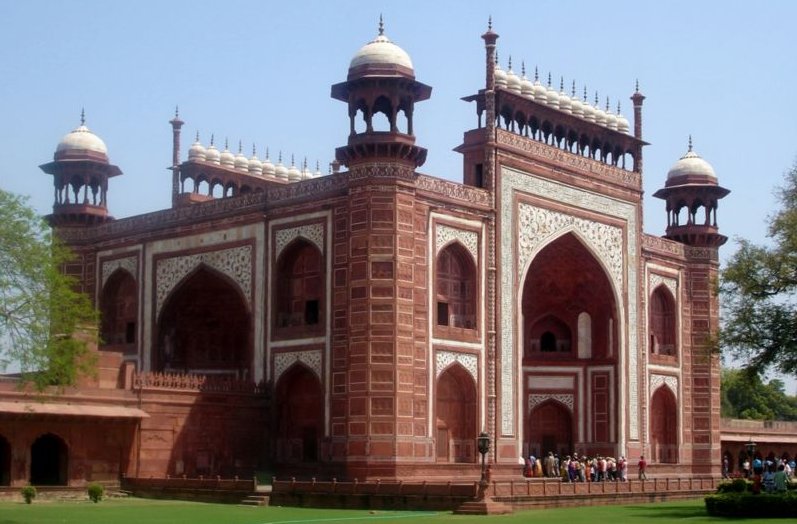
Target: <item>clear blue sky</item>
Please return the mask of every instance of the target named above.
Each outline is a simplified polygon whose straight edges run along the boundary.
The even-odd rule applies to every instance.
[[[268,145],[273,161],[278,151],[325,166],[348,137],[346,105],[329,98],[331,84],[344,80],[351,55],[375,36],[379,14],[384,13],[386,34],[412,56],[418,80],[434,87],[431,99],[416,106],[416,136],[430,154],[421,172],[460,181],[461,157],[451,151],[476,121],[474,107],[459,98],[476,92],[484,83],[484,52],[481,37],[492,14],[502,67],[511,54],[517,72],[523,59],[528,69],[565,77],[566,86],[575,78],[578,87],[622,103],[623,113],[631,120],[630,99],[637,78],[645,96],[644,138],[652,144],[645,149],[645,230],[662,235],[667,221],[663,202],[649,196],[663,185],[667,170],[686,151],[688,134],[693,134],[695,150],[715,167],[721,184],[733,191],[718,208],[719,225],[724,234],[764,240],[765,219],[774,207],[773,189],[797,157],[797,115],[793,93],[797,80],[794,31],[797,1],[607,1],[603,2],[536,0],[480,2],[442,1],[321,1],[265,2],[230,0],[223,2],[140,0],[136,2],[0,0],[0,113],[6,123],[0,127],[0,143],[5,144],[0,173],[0,187],[31,196],[33,205],[43,214],[52,209],[52,179],[37,168],[50,159],[60,138],[78,125],[81,108],[85,107],[88,127],[106,141],[111,161],[125,173],[110,183],[109,208],[114,216],[123,217],[167,207],[170,201],[171,119],[176,104],[185,123],[182,145],[185,154],[197,130],[204,144],[214,132],[218,143],[243,141],[248,155],[256,142],[260,156]],[[724,257],[736,249],[731,241],[723,250]]]

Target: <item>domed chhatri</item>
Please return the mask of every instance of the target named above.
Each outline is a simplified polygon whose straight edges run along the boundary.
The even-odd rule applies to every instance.
[[[58,144],[54,156],[54,160],[74,159],[81,157],[92,157],[90,159],[108,162],[107,148],[103,140],[98,136],[89,130],[85,123],[85,112],[81,110],[81,122],[79,126],[64,136]]]
[[[351,80],[365,76],[402,76],[413,79],[415,78],[413,65],[410,56],[400,47],[391,41],[384,33],[384,23],[380,15],[379,30],[376,38],[359,49],[351,60],[349,68],[348,79]]]
[[[688,151],[672,166],[667,175],[667,185],[671,182],[681,182],[682,177],[687,177],[692,181],[714,182],[716,185],[717,177],[713,168],[709,163],[693,151],[692,140],[690,135],[689,140]]]

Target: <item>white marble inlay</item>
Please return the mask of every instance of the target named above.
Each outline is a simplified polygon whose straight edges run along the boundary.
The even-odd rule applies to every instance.
[[[437,351],[435,355],[435,359],[436,379],[453,363],[457,362],[463,366],[472,376],[478,384],[478,361],[476,355],[449,351]]]
[[[458,241],[473,255],[474,262],[478,261],[478,237],[477,232],[458,229],[442,224],[437,224],[435,228],[435,255],[438,255],[441,249],[446,245],[453,240]]]
[[[652,397],[657,388],[661,386],[662,384],[669,388],[677,400],[678,396],[678,381],[677,377],[669,375],[651,374],[650,377],[650,396]]]
[[[292,365],[297,362],[301,362],[314,372],[319,380],[322,381],[322,374],[321,363],[322,357],[321,350],[307,350],[305,351],[285,352],[277,353],[274,357],[274,383],[276,384],[283,373]]]
[[[313,223],[279,230],[276,232],[275,245],[275,258],[278,258],[287,245],[299,236],[306,239],[317,247],[322,254],[324,251],[324,229],[322,223]]]
[[[550,393],[552,394],[530,394],[528,398],[528,411],[529,413],[538,405],[548,400],[555,400],[569,408],[572,414],[574,407],[574,395],[572,394]]]
[[[137,269],[137,256],[129,256],[127,257],[104,261],[102,265],[102,277],[101,288],[103,288],[112,274],[118,269],[122,269],[128,272],[134,280],[138,280]]]

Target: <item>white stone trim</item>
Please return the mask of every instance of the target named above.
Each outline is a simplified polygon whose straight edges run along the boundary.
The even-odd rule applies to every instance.
[[[670,292],[674,300],[678,303],[678,292],[677,294],[678,283],[676,279],[668,277],[655,273],[649,273],[649,295],[660,285],[664,285]]]
[[[179,283],[196,268],[203,264],[208,266],[231,278],[239,287],[251,310],[252,300],[252,245],[244,245],[239,247],[159,259],[156,264],[156,319],[158,318],[165,300]]]
[[[282,252],[294,239],[301,237],[307,240],[317,247],[321,253],[324,253],[324,231],[323,224],[319,223],[312,223],[284,229],[280,229],[276,231],[275,240],[275,259],[279,259]]]
[[[521,329],[516,323],[522,318],[518,311],[521,298],[518,293],[524,274],[516,270],[515,257],[519,255],[515,249],[516,234],[520,236],[517,240],[518,245],[535,243],[528,232],[514,226],[514,195],[517,191],[573,206],[587,211],[621,219],[626,224],[622,253],[625,258],[619,278],[626,283],[626,290],[621,286],[615,288],[618,317],[619,348],[618,369],[627,369],[627,385],[620,374],[619,403],[621,407],[617,426],[624,429],[628,413],[628,437],[632,440],[639,440],[639,417],[638,332],[638,248],[639,244],[637,206],[633,204],[549,180],[545,178],[502,166],[501,173],[500,246],[501,258],[499,284],[501,289],[500,320],[501,345],[500,360],[500,376],[501,417],[499,430],[502,436],[516,436],[521,445],[516,410],[521,408],[521,400],[517,394],[518,382],[515,377],[521,367],[517,363],[520,348],[514,343]],[[626,446],[626,436],[623,430],[617,439],[620,450]],[[598,258],[605,268],[613,267],[613,259],[605,260]],[[624,295],[628,301],[626,313]],[[618,277],[611,272],[613,281]],[[595,251],[600,254],[604,249]]]
[[[679,396],[678,393],[678,378],[671,375],[651,374],[650,379],[649,394],[651,399],[656,390],[662,385],[664,385],[669,388],[677,400]]]
[[[470,374],[476,383],[478,383],[478,360],[477,356],[472,354],[440,350],[435,353],[435,377],[438,378],[448,367],[454,363],[460,363]]]
[[[478,234],[474,231],[464,230],[451,227],[441,223],[437,223],[435,229],[435,256],[438,256],[442,248],[453,241],[458,241],[472,256],[475,265],[478,265]]]
[[[138,258],[135,254],[131,256],[104,261],[102,265],[101,289],[104,289],[105,285],[112,274],[118,269],[122,269],[128,272],[133,279],[138,283]]]
[[[548,400],[554,400],[566,406],[572,414],[574,410],[574,394],[556,393],[545,393],[543,394],[535,393],[528,396],[527,411],[530,414],[533,409],[540,404]]]
[[[283,352],[275,354],[274,359],[273,381],[276,385],[282,374],[291,366],[295,363],[299,362],[305,365],[314,372],[319,381],[323,384],[322,375],[322,355],[321,350],[307,350],[305,351]]]

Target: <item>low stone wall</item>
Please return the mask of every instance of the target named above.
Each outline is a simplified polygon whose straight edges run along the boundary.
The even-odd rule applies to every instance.
[[[318,507],[339,508],[453,510],[465,502],[474,499],[478,489],[478,482],[463,483],[445,482],[430,483],[426,482],[378,481],[358,482],[276,480],[272,482],[271,505]]]
[[[255,479],[225,479],[217,477],[213,478],[122,478],[121,489],[135,496],[145,498],[172,499],[208,502],[239,503],[247,496],[255,492],[257,484]]]
[[[271,505],[342,508],[454,510],[466,502],[474,500],[479,490],[478,482],[463,483],[445,482],[426,483],[408,482],[354,482],[275,480],[272,487]],[[699,497],[715,491],[720,479],[710,477],[680,478],[656,478],[644,481],[567,483],[556,479],[504,480],[492,481],[485,492],[487,498],[521,509],[581,505],[594,505],[664,501]]]

